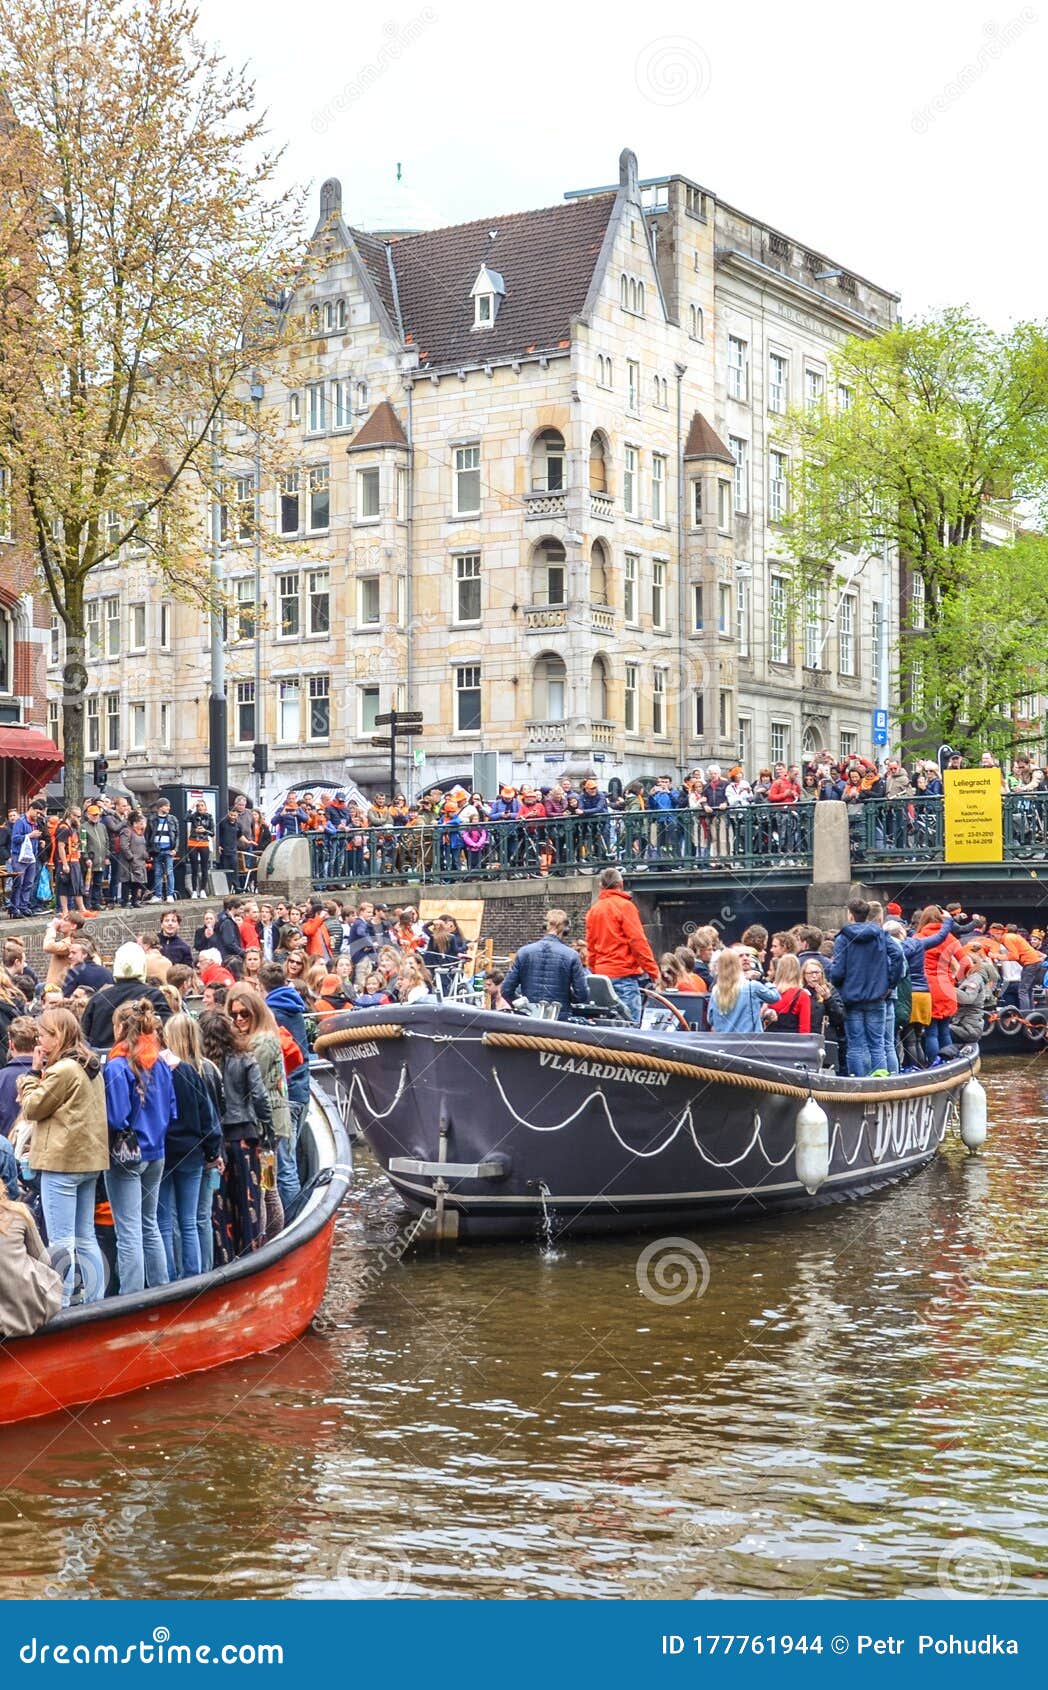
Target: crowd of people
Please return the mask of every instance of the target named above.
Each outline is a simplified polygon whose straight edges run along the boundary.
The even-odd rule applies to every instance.
[[[791,1032],[818,1036],[840,1074],[881,1075],[936,1066],[980,1034],[988,1004],[1006,1001],[1027,1012],[1048,968],[1044,933],[929,904],[905,919],[899,906],[854,901],[835,936],[805,923],[776,933],[754,924],[732,942],[713,925],[698,927],[657,959],[619,868],[607,866],[583,932],[572,938],[568,914],[551,908],[543,935],[500,966],[481,967],[452,915],[421,921],[417,906],[315,896],[298,905],[235,893],[202,911],[190,932],[175,907],[158,908],[156,930],[120,945],[110,962],[99,954],[88,913],[69,907],[49,921],[40,978],[29,965],[24,939],[11,932],[3,942],[0,998],[0,1336],[32,1331],[60,1306],[194,1276],[256,1249],[282,1227],[302,1192],[297,1140],[308,1104],[311,1049],[326,1017],[347,1010],[430,1002],[451,995],[494,1011],[546,1004],[566,1017],[586,1012],[593,976],[604,976],[629,1021],[650,1023],[688,998],[704,1000],[702,1021],[721,1033]]]

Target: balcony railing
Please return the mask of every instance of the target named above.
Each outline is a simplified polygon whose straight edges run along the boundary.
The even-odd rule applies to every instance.
[[[594,873],[612,863],[629,873],[654,872],[692,874],[811,866],[813,804],[791,807],[762,804],[711,818],[690,810],[622,814],[600,813],[523,821],[489,821],[465,832],[454,823],[426,822],[397,828],[348,830],[334,835],[308,833],[314,883],[319,888],[388,884],[493,880],[505,877]]]
[[[565,492],[548,492],[537,491],[524,494],[525,520],[532,520],[542,518],[564,518],[567,513],[567,497]]]
[[[564,745],[567,734],[567,725],[565,721],[543,721],[526,722],[526,740],[529,745]]]
[[[610,721],[602,720],[593,720],[591,724],[591,735],[593,744],[603,747],[609,747],[613,745],[616,728],[616,724]]]
[[[543,632],[567,628],[568,613],[566,606],[533,606],[525,608],[525,622],[526,630]]]
[[[591,624],[594,632],[609,634],[615,634],[615,618],[614,611],[607,607],[591,606]]]
[[[614,521],[614,501],[611,495],[590,490],[588,495],[589,513],[595,519],[601,521]]]

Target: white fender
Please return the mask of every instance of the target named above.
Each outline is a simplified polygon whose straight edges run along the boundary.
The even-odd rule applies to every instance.
[[[829,1119],[825,1110],[810,1096],[799,1111],[796,1119],[795,1162],[796,1176],[812,1196],[827,1178],[829,1171]]]
[[[973,1152],[979,1149],[986,1140],[988,1128],[987,1119],[987,1094],[979,1080],[973,1077],[966,1083],[961,1092],[958,1106],[961,1138],[968,1150]]]

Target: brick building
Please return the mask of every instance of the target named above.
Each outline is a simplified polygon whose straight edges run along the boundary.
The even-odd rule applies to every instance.
[[[61,767],[61,754],[49,731],[47,647],[50,618],[46,600],[36,584],[33,563],[17,536],[7,470],[0,464],[0,804],[4,814],[10,806],[22,807],[27,797],[46,786]]]

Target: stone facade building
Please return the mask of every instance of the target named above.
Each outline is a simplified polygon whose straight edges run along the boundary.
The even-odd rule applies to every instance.
[[[785,418],[791,404],[847,404],[831,373],[834,348],[847,333],[875,332],[894,321],[897,297],[725,204],[683,175],[641,184],[634,155],[623,153],[617,186],[570,193],[560,205],[422,233],[378,236],[345,226],[338,182],[325,183],[312,247],[323,263],[290,299],[291,342],[279,377],[267,373],[260,403],[283,420],[289,469],[262,493],[262,616],[255,605],[252,432],[222,442],[229,499],[222,517],[232,784],[253,793],[252,746],[269,746],[269,792],[299,780],[388,785],[388,756],[371,745],[377,715],[397,705],[423,712],[425,768],[398,770],[402,785],[471,774],[473,753],[497,752],[500,778],[548,783],[561,771],[628,778],[741,757],[749,769],[818,748],[869,751],[880,659],[897,625],[896,568],[844,570],[848,584],[791,611],[781,530],[789,473]],[[97,572],[91,602],[87,754],[103,753],[132,789],[207,778],[208,631],[200,607],[167,600],[139,558]]]

